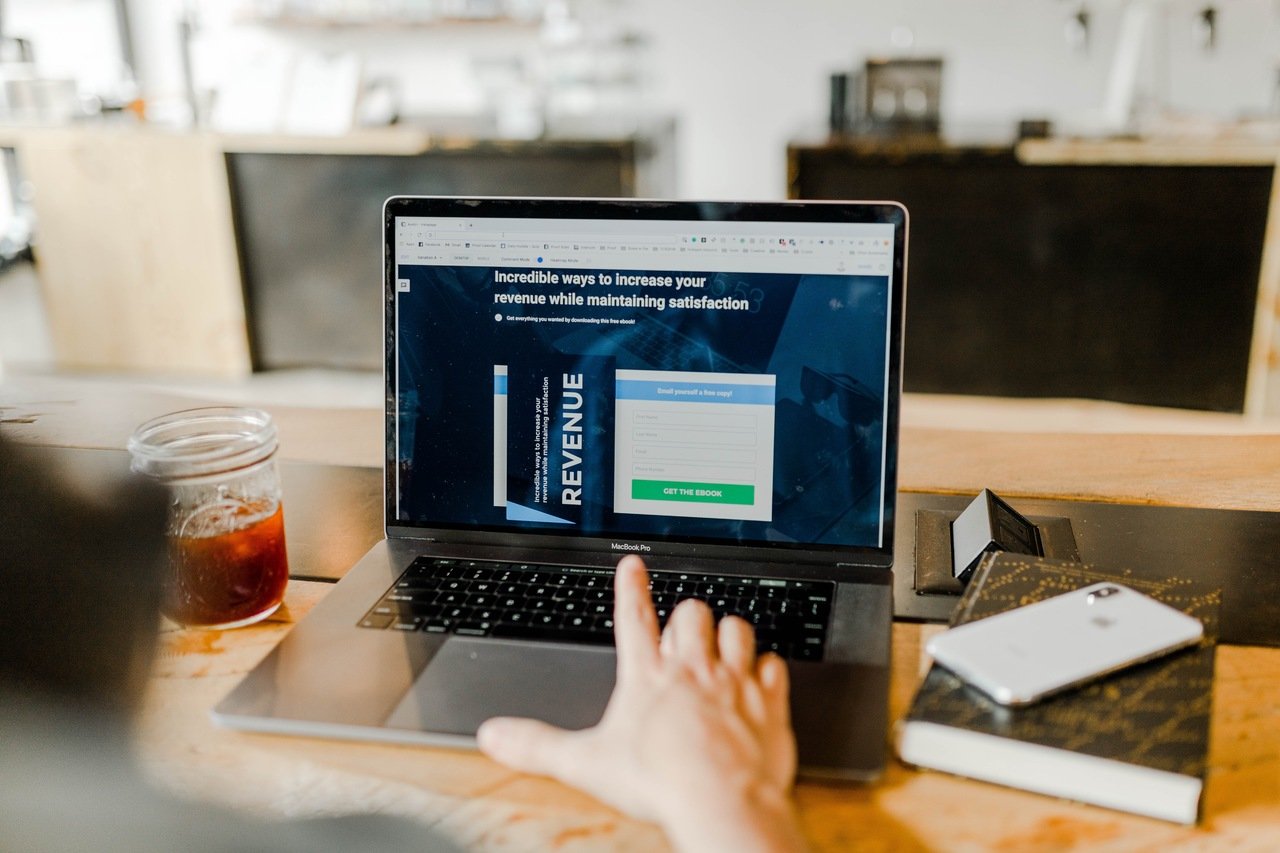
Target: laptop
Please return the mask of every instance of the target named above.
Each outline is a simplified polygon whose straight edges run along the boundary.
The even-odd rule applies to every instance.
[[[683,598],[701,597],[718,616],[737,614],[755,626],[758,646],[787,658],[802,775],[861,780],[876,778],[885,762],[907,215],[899,204],[835,202],[756,203],[488,198],[392,197],[383,206],[386,373],[385,536],[212,713],[220,724],[245,730],[470,748],[479,723],[495,715],[530,716],[573,729],[597,723],[613,687],[612,571],[620,556],[637,553],[647,561],[660,620]]]

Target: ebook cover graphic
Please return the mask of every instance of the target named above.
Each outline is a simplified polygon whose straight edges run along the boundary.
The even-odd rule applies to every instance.
[[[614,370],[612,358],[545,354],[534,363],[505,365],[506,460],[499,459],[501,449],[495,440],[495,471],[506,468],[505,510],[507,520],[562,525],[600,525],[613,495],[613,446]]]

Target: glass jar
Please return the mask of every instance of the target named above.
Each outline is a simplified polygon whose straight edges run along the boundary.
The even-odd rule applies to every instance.
[[[191,627],[232,628],[254,623],[274,613],[283,599],[288,577],[280,483],[274,457],[278,446],[276,428],[269,414],[253,408],[209,407],[174,412],[145,422],[136,429],[128,443],[133,469],[166,485],[170,493],[168,521],[169,559],[162,609],[174,621]]]

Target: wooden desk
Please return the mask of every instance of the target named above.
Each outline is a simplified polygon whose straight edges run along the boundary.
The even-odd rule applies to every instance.
[[[283,609],[268,623],[231,632],[166,631],[139,733],[144,765],[159,784],[175,791],[273,815],[302,816],[357,811],[390,812],[437,826],[467,844],[486,849],[651,849],[661,841],[658,833],[554,782],[509,772],[476,753],[237,733],[213,727],[207,712],[331,588],[328,584],[294,581]],[[933,773],[913,771],[892,760],[880,784],[864,786],[800,783],[797,793],[804,828],[818,850],[1004,849],[1056,849],[1110,845],[1120,849],[1273,849],[1280,844],[1280,649],[1222,646],[1218,654],[1204,825],[1188,828]],[[894,625],[891,718],[904,715],[925,665],[921,645],[930,627],[900,623]]]
[[[325,583],[293,581],[283,609],[265,624],[230,632],[166,631],[138,734],[144,766],[160,786],[278,817],[376,811],[408,816],[483,849],[652,849],[662,844],[654,828],[628,819],[559,784],[510,772],[475,753],[236,733],[213,727],[207,712],[332,587]],[[1267,850],[1280,848],[1280,649],[1223,646],[1218,654],[1207,793],[1202,826],[1188,828],[890,764],[882,781],[869,787],[801,783],[797,792],[804,827],[818,850],[901,850],[934,849],[1057,850],[1066,848]],[[1067,405],[1046,413],[1041,404],[908,398],[904,419],[901,480],[907,488],[970,491],[987,484],[1012,494],[1212,507],[1280,509],[1280,435],[1250,434],[1245,421],[1194,418],[1182,424],[1239,432],[1235,435],[1026,432],[1026,424],[1065,424],[1085,410],[1121,430],[1120,410]],[[0,423],[8,436],[44,444],[119,448],[132,423],[184,401],[160,394],[92,393],[46,383],[37,387],[0,386]],[[285,456],[334,463],[371,464],[365,455],[378,452],[379,413],[272,408],[281,422]],[[923,671],[922,643],[932,627],[895,624],[890,715],[901,718]],[[1023,431],[998,432],[977,428],[982,411],[1008,425],[1023,424]],[[1153,411],[1141,411],[1132,425],[1174,428]],[[965,424],[965,429],[938,429],[947,422]]]

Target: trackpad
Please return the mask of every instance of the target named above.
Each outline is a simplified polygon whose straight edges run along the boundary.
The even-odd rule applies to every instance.
[[[613,688],[616,662],[613,648],[471,639],[454,636],[439,650],[386,721],[384,727],[468,735],[474,734],[481,722],[495,716],[533,717],[567,729],[585,729],[599,722]]]

